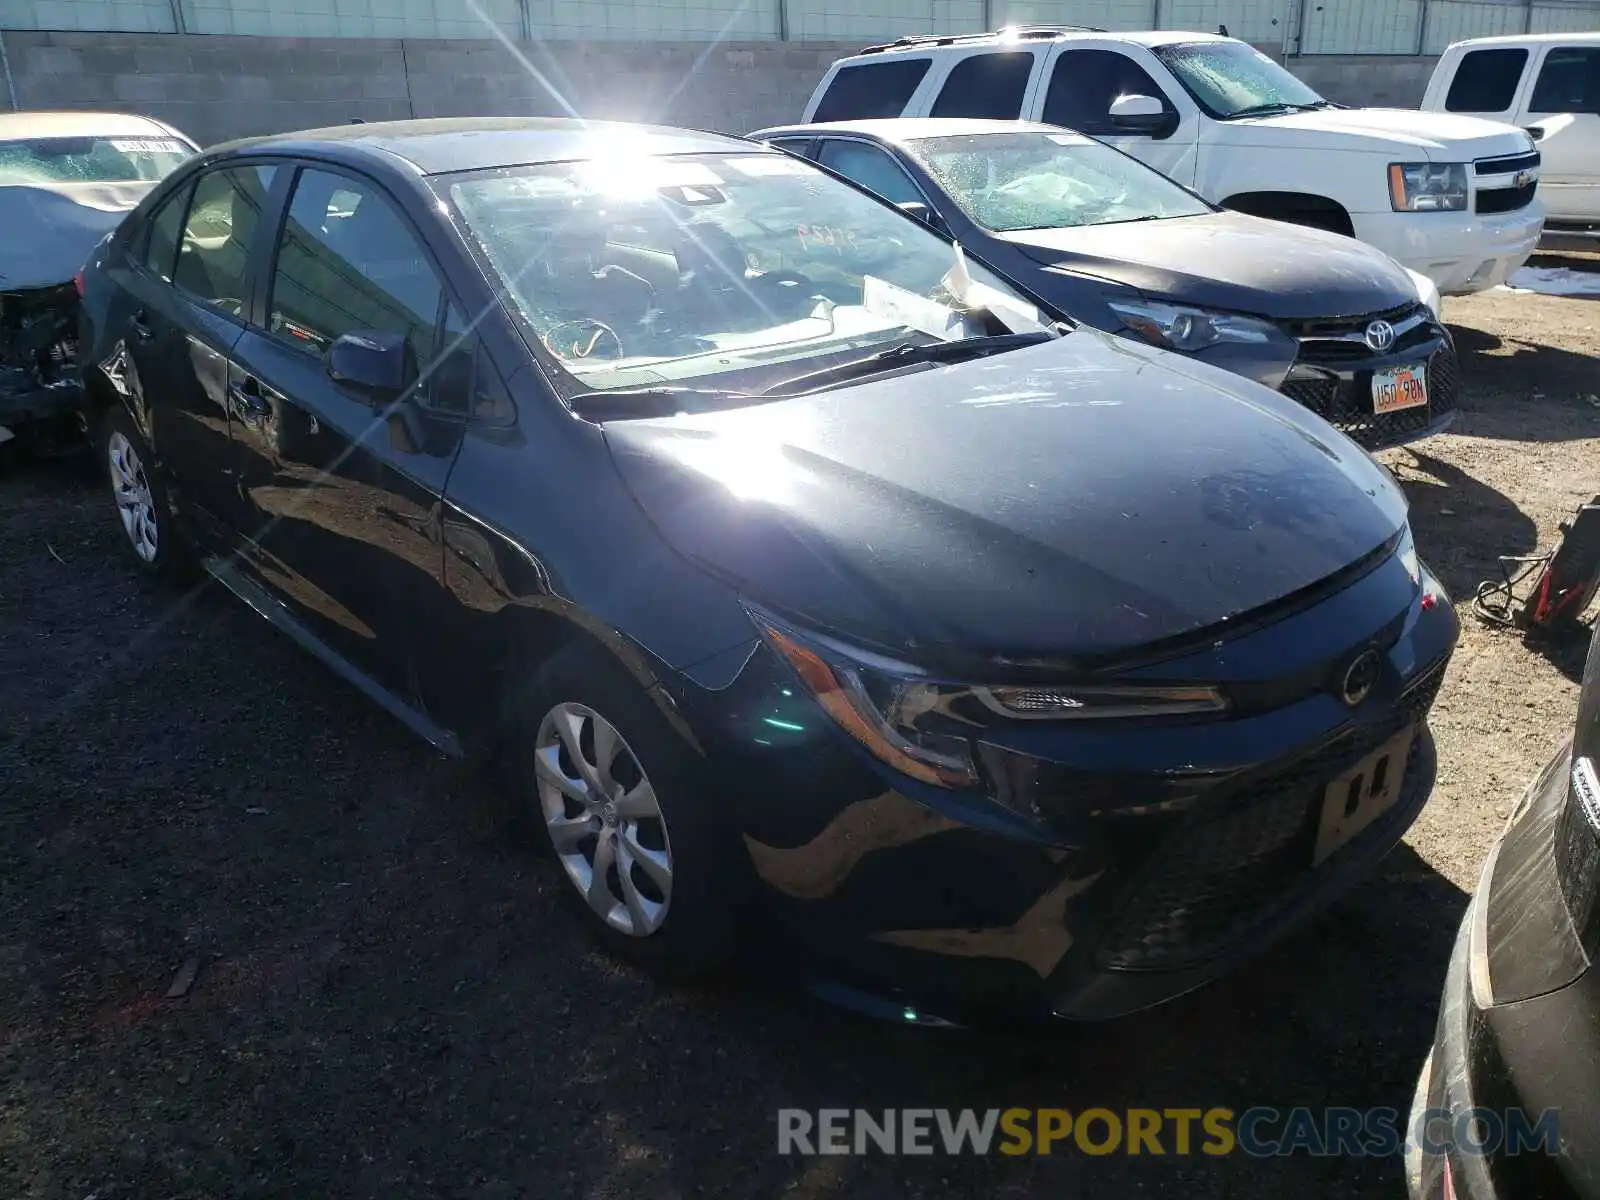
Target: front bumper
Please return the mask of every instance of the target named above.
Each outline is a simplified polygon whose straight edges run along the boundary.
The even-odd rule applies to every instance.
[[[1394,605],[1410,584],[1393,561],[1314,607],[1194,654],[1196,671],[1216,669],[1215,653],[1249,675],[1261,698],[1223,720],[1089,731],[1044,725],[980,747],[994,797],[922,787],[889,771],[842,736],[767,654],[756,653],[729,687],[680,697],[680,706],[721,770],[729,813],[741,835],[766,906],[806,949],[818,975],[878,999],[880,1011],[929,1013],[959,1024],[1023,1017],[1111,1018],[1163,1002],[1200,986],[1262,948],[1350,887],[1403,835],[1432,791],[1436,758],[1424,721],[1459,630],[1449,603]],[[1328,784],[1407,728],[1415,733],[1398,797],[1376,821],[1315,868],[1313,854]],[[1369,643],[1388,647],[1383,689],[1352,711],[1325,689],[1326,665]]]
[[[1283,394],[1319,415],[1368,451],[1394,448],[1443,432],[1453,424],[1458,413],[1459,364],[1452,336],[1444,325],[1430,317],[1396,340],[1392,349],[1379,354],[1350,338],[1379,317],[1399,323],[1403,313],[1389,313],[1338,321],[1299,323],[1300,353],[1280,388]],[[1373,374],[1390,368],[1424,366],[1428,404],[1380,414],[1374,411]]]
[[[1501,284],[1523,264],[1538,245],[1545,218],[1544,205],[1538,199],[1510,213],[1487,215],[1471,212],[1449,213],[1356,213],[1351,216],[1356,237],[1380,249],[1405,266],[1431,278],[1443,295],[1471,294]]]
[[[1539,823],[1565,801],[1568,759],[1565,749],[1553,758],[1517,809],[1505,835],[1491,852],[1455,942],[1443,994],[1434,1045],[1419,1077],[1407,1130],[1406,1177],[1410,1200],[1441,1200],[1450,1194],[1463,1200],[1559,1200],[1600,1195],[1600,1121],[1589,1106],[1600,1074],[1600,971],[1589,969],[1572,980],[1542,904],[1561,905],[1559,897],[1546,894],[1554,881],[1548,851],[1548,828]],[[1475,1110],[1498,1124],[1506,1140],[1482,1153],[1453,1143]],[[1531,1128],[1548,1112],[1556,1113],[1557,1147],[1509,1145],[1512,1122]],[[1418,1136],[1429,1121],[1437,1133],[1426,1147]],[[1497,1003],[1495,996],[1507,989],[1528,997]],[[1518,837],[1511,827],[1528,822]]]
[[[31,422],[72,415],[82,410],[84,393],[79,379],[67,379],[41,386],[24,370],[0,367],[0,426],[15,427]]]

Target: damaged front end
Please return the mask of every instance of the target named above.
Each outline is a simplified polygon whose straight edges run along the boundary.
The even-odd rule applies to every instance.
[[[0,292],[0,443],[15,437],[25,438],[36,451],[49,452],[74,446],[81,442],[82,383],[77,360],[79,295],[73,282],[46,287]]]

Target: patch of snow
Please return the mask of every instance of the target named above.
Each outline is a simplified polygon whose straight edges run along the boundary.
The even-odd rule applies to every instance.
[[[1504,286],[1504,290],[1533,292],[1556,296],[1600,296],[1600,272],[1587,272],[1566,268],[1544,267],[1525,267],[1513,273]]]

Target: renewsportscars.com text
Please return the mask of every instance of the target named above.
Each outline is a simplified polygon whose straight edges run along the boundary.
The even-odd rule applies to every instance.
[[[1432,1155],[1451,1149],[1470,1155],[1555,1152],[1559,1139],[1557,1110],[1545,1110],[1536,1117],[1520,1109],[1475,1109],[1454,1115],[1443,1109],[1425,1110],[1414,1120],[1392,1108],[1250,1108],[1243,1111],[1214,1107],[1114,1110],[1107,1108],[909,1109],[781,1109],[778,1113],[778,1153],[786,1155],[1042,1155],[1076,1153],[1088,1155],[1158,1155],[1368,1157],[1400,1155],[1415,1146]]]

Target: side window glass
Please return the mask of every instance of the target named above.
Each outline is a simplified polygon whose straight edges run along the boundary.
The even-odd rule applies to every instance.
[[[197,182],[184,224],[173,280],[177,287],[195,298],[234,315],[242,315],[248,288],[249,257],[276,168],[270,166],[219,169],[203,175]]]
[[[931,59],[925,58],[901,58],[844,67],[836,73],[812,117],[812,122],[823,123],[841,120],[900,117],[931,65]]]
[[[843,140],[825,140],[822,144],[819,162],[894,204],[921,202],[922,196],[904,170],[880,149],[863,143]]]
[[[1013,120],[1019,117],[1026,87],[1034,65],[1034,55],[1028,51],[975,54],[964,58],[953,67],[930,111],[930,116]]]
[[[143,257],[144,266],[167,283],[172,283],[179,244],[192,187],[184,186],[162,204],[147,224],[147,237]]]
[[[1498,113],[1509,110],[1528,59],[1528,51],[1523,48],[1497,48],[1471,51],[1463,55],[1448,91],[1445,104],[1447,112]]]
[[[433,369],[426,374],[417,397],[430,408],[440,413],[464,417],[471,413],[475,380],[476,341],[466,321],[454,304],[449,304],[440,328],[436,361]]]
[[[1110,135],[1119,132],[1109,119],[1109,110],[1114,101],[1123,95],[1148,95],[1161,101],[1166,112],[1177,111],[1154,79],[1141,67],[1125,55],[1114,51],[1084,49],[1064,51],[1058,58],[1052,72],[1044,106],[1043,121],[1099,136]]]
[[[1600,114],[1600,47],[1558,47],[1550,50],[1544,59],[1529,105],[1530,112]]]
[[[374,187],[337,174],[306,168],[298,178],[279,240],[269,304],[268,328],[311,355],[321,356],[340,335],[361,331],[405,334],[419,370],[426,373],[435,356],[434,338],[443,294],[442,284],[415,235]]]
[[[805,157],[806,151],[812,140],[809,136],[799,138],[781,138],[773,139],[768,143],[776,148],[800,157]]]

